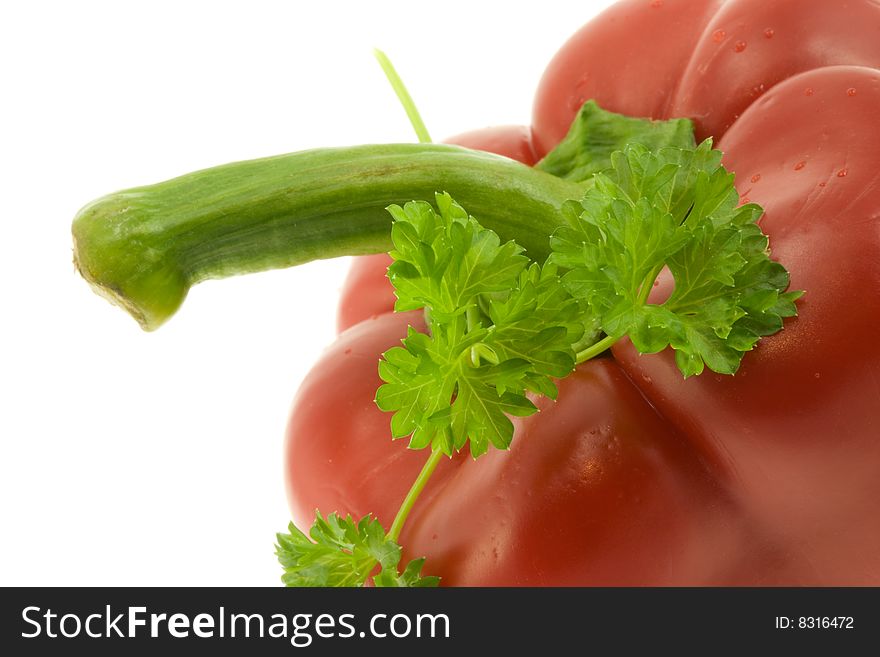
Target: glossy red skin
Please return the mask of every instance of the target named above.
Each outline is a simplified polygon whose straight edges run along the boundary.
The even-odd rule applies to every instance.
[[[824,66],[839,65],[880,66],[880,5],[872,0],[737,0],[724,4],[707,25],[691,54],[674,101],[669,109],[670,116],[685,116],[694,120],[698,139],[713,136],[719,139],[750,104],[776,84],[799,73]]]
[[[880,580],[880,342],[877,338],[880,321],[880,159],[880,132],[875,127],[880,116],[880,70],[855,67],[828,67],[799,75],[773,88],[743,114],[721,141],[726,165],[738,172],[738,190],[766,209],[760,224],[771,237],[772,256],[784,263],[792,275],[792,288],[806,290],[797,318],[787,321],[783,331],[762,341],[735,377],[708,375],[682,380],[669,354],[640,358],[627,343],[614,348],[615,355],[652,404],[702,452],[751,516],[810,555],[817,582],[851,584]]]
[[[809,69],[840,64],[880,67],[880,5],[870,0],[679,0],[626,0],[614,4],[587,24],[564,45],[546,68],[534,100],[532,133],[534,150],[540,158],[563,138],[582,103],[593,98],[605,109],[629,115],[653,118],[687,117],[694,120],[698,140],[711,136],[717,140],[756,98],[784,79]]]
[[[875,8],[865,0],[842,3],[728,1],[720,17],[700,14],[688,26],[654,21],[644,2],[621,3],[632,11],[627,21],[605,20],[577,43],[584,53],[615,42],[627,53],[629,34],[652,28],[695,35],[690,48],[704,54],[723,17],[739,17],[732,35],[752,35],[770,27],[774,35],[737,53],[721,49],[702,63],[683,65],[667,39],[657,36],[653,57],[673,64],[621,61],[579,72],[571,64],[578,54],[566,46],[547,70],[559,86],[542,85],[536,104],[534,132],[539,156],[566,132],[573,111],[543,112],[542,104],[562,108],[580,93],[577,82],[587,78],[611,109],[633,115],[661,117],[689,103],[695,108],[716,89],[717,103],[697,117],[701,135],[726,133],[719,143],[742,195],[766,207],[762,225],[770,236],[773,253],[792,273],[792,287],[807,289],[797,318],[747,356],[736,378],[708,374],[683,382],[668,354],[637,356],[625,341],[613,349],[620,371],[610,363],[595,364],[562,383],[560,409],[570,387],[605,401],[609,414],[549,412],[518,422],[517,440],[531,433],[529,444],[475,463],[461,462],[446,473],[443,498],[422,500],[402,538],[411,556],[428,555],[431,571],[445,575],[445,584],[583,584],[708,583],[731,584],[880,584],[880,383],[880,302],[880,185],[877,70],[843,67],[812,71],[784,82],[793,71],[834,62],[839,53],[879,67],[880,21],[869,20]],[[596,455],[586,437],[590,431],[617,433],[622,439],[621,462],[599,456],[596,466],[615,475],[618,485],[605,490],[573,475]],[[659,422],[661,434],[676,437],[686,447],[646,455],[637,438],[614,423],[623,416],[634,427]],[[658,474],[661,466],[694,494],[677,514],[657,508],[643,516],[636,500],[660,498],[681,505],[682,489]],[[661,546],[655,570],[633,536]],[[612,372],[623,371],[641,396],[630,396]],[[677,72],[678,81],[660,94],[654,81]],[[387,479],[412,481],[416,471],[386,470]],[[310,483],[296,482],[297,495],[310,498]],[[530,472],[550,472],[554,475],[529,484]],[[824,23],[842,31],[823,41]],[[358,498],[357,507],[366,509],[380,499]],[[560,542],[541,540],[542,532],[555,531]],[[667,0],[653,10],[673,9],[681,3]],[[693,557],[676,560],[671,544]],[[621,78],[644,92],[627,94]],[[821,20],[796,15],[798,10],[826,17]],[[760,93],[742,95],[753,80]],[[736,81],[731,90],[724,88],[724,74]],[[610,492],[617,489],[633,495],[617,499]],[[597,517],[580,515],[583,507],[592,508]],[[778,26],[764,25],[769,15],[779,20]],[[771,57],[742,57],[760,51]],[[346,476],[358,477],[356,463]],[[563,427],[552,418],[569,417]],[[717,81],[705,72],[715,66]],[[748,110],[742,103],[759,98]]]
[[[721,3],[716,0],[625,0],[614,4],[585,25],[564,44],[547,67],[537,90],[533,109],[532,132],[534,149],[541,158],[566,135],[577,112],[586,101],[592,99],[607,110],[634,116],[658,119],[670,117],[669,109],[682,74],[690,59],[696,43],[706,23]]]
[[[515,420],[517,437],[510,452],[493,451],[476,462],[463,453],[440,463],[414,509],[401,537],[406,559],[427,555],[429,572],[441,574],[446,585],[682,584],[746,584],[774,580],[784,563],[784,549],[755,534],[749,521],[736,509],[693,451],[642,398],[613,360],[603,358],[582,366],[561,383],[559,401],[540,400],[541,415]],[[286,454],[293,519],[302,528],[310,525],[316,508],[360,517],[373,512],[387,527],[424,462],[427,452],[407,450],[405,442],[390,440],[389,417],[371,402],[380,382],[376,373],[377,355],[403,338],[408,322],[422,326],[418,313],[380,315],[348,330],[325,352],[301,388],[292,407]]]
[[[371,513],[388,528],[400,504],[428,456],[425,452],[407,450],[405,441],[391,441],[390,414],[380,411],[373,401],[380,382],[377,368],[380,355],[405,337],[408,324],[424,331],[424,322],[419,312],[383,314],[364,321],[346,331],[325,351],[301,386],[294,401],[288,426],[285,458],[290,506],[294,523],[303,528],[311,526],[317,508],[325,514],[334,511],[358,517]],[[429,500],[434,487],[440,486],[451,463],[445,462],[438,467],[419,505]]]
[[[510,158],[531,166],[537,162],[537,157],[532,147],[530,130],[527,126],[509,125],[503,125],[484,128],[461,133],[445,139],[444,143],[453,144]]]
[[[583,365],[562,382],[558,401],[539,400],[540,414],[515,421],[516,437],[509,452],[492,451],[479,460],[463,460],[436,496],[413,519],[402,538],[408,556],[428,555],[426,571],[442,576],[445,585],[462,586],[675,585],[752,584],[771,573],[780,551],[772,546],[755,547],[749,525],[729,501],[691,448],[646,402],[612,359],[600,359]],[[754,560],[746,567],[732,564],[731,556],[745,553],[748,545]]]
[[[337,314],[337,331],[341,332],[363,320],[393,309],[395,298],[385,273],[391,261],[389,255],[383,254],[355,257],[343,286]],[[501,155],[531,165],[535,164],[536,158],[531,145],[529,128],[522,126],[509,125],[486,128],[463,133],[449,138],[443,142]]]
[[[395,299],[393,288],[386,276],[386,271],[392,260],[387,253],[353,257],[340,294],[340,301],[337,312],[337,333],[341,333],[362,321],[393,310]]]

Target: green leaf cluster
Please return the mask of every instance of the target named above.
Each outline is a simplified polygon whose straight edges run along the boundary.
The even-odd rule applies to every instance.
[[[578,304],[560,283],[555,266],[532,265],[515,242],[502,243],[496,233],[484,228],[447,194],[436,195],[437,209],[422,201],[388,208],[393,217],[390,279],[397,295],[396,310],[426,309],[430,335],[411,329],[401,345],[385,352],[378,371],[384,383],[377,392],[376,401],[381,410],[394,411],[390,427],[395,438],[410,436],[411,448],[433,447],[448,455],[468,444],[473,457],[487,452],[489,444],[505,450],[512,440],[513,426],[508,416],[526,416],[537,410],[524,393],[529,390],[555,398],[556,388],[552,378],[566,376],[574,367],[573,345],[585,331]]]
[[[397,311],[425,309],[428,333],[410,328],[402,344],[383,353],[376,404],[390,413],[393,438],[409,437],[411,448],[432,448],[432,456],[401,509],[390,534],[396,538],[411,506],[440,456],[468,447],[475,458],[492,447],[508,449],[514,433],[510,416],[527,416],[537,411],[527,392],[556,398],[556,380],[569,374],[577,362],[591,357],[626,335],[640,353],[656,353],[670,346],[685,377],[709,370],[732,375],[760,338],[781,330],[784,318],[795,315],[798,292],[788,292],[789,275],[782,265],[771,260],[767,240],[757,223],[762,211],[756,204],[741,205],[732,177],[721,165],[721,154],[707,141],[695,147],[689,120],[653,122],[604,112],[592,101],[585,104],[567,136],[537,167],[560,177],[583,182],[584,197],[564,204],[559,228],[550,237],[552,252],[544,266],[530,261],[521,247],[484,228],[447,194],[436,195],[436,207],[421,200],[387,208],[393,217],[390,279],[395,289]],[[371,577],[377,587],[437,586],[438,578],[421,576],[424,559],[415,559],[400,571],[401,549],[375,519],[318,515],[307,537],[291,523],[288,534],[279,534],[276,548],[287,586],[361,586]],[[667,299],[649,303],[651,289],[665,270],[675,285]]]
[[[796,315],[794,301],[801,293],[786,291],[790,279],[784,267],[770,259],[767,238],[756,224],[762,209],[754,204],[739,205],[739,197],[733,185],[733,176],[720,165],[721,155],[708,140],[695,149],[664,148],[654,152],[636,144],[612,155],[612,169],[594,176],[594,182],[580,202],[569,202],[564,208],[566,224],[551,236],[552,254],[549,261],[564,269],[563,284],[576,298],[583,300],[598,319],[602,330],[613,339],[628,335],[640,353],[655,353],[670,345],[675,351],[677,365],[685,376],[701,373],[705,366],[718,373],[735,374],[744,353],[753,348],[759,338],[781,330],[783,318]],[[671,296],[661,304],[647,303],[648,294],[664,266],[671,272],[675,286]]]
[[[380,523],[369,515],[356,522],[349,516],[342,518],[333,512],[325,518],[318,512],[309,537],[290,522],[287,534],[277,534],[276,554],[284,570],[282,581],[288,587],[361,587],[378,566],[381,570],[372,578],[376,587],[422,587],[437,586],[440,580],[435,577],[421,577],[421,569],[425,559],[412,560],[400,574],[397,567],[401,559],[401,550],[397,543],[387,538]]]
[[[632,144],[641,144],[653,152],[668,147],[687,149],[695,148],[692,122],[687,119],[676,119],[657,121],[626,116],[604,110],[593,100],[588,100],[579,110],[565,138],[538,163],[535,168],[571,181],[589,181],[593,175],[610,169],[612,165],[612,155]]]

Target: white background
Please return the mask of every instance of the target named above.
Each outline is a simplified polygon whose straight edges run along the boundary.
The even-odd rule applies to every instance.
[[[565,39],[609,1],[477,2],[152,2],[6,2],[0,10],[0,435],[0,585],[277,585],[281,574],[273,555],[274,532],[286,528],[287,516],[282,465],[283,434],[289,403],[308,368],[334,336],[336,297],[347,267],[346,259],[314,263],[294,269],[206,283],[195,288],[177,316],[156,333],[145,333],[124,313],[93,294],[72,269],[69,225],[79,206],[115,189],[154,182],[214,164],[322,146],[414,140],[411,129],[370,51],[381,46],[395,62],[435,139],[491,124],[529,123],[532,96],[543,68]]]

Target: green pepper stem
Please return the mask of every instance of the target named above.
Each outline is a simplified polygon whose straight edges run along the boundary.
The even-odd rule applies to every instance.
[[[436,192],[447,191],[485,225],[505,239],[514,239],[538,260],[549,254],[549,236],[561,222],[559,208],[567,199],[580,197],[582,186],[534,169],[509,159],[450,145],[396,144],[313,150],[219,166],[149,186],[130,189],[105,196],[84,207],[73,220],[74,262],[87,281],[100,293],[126,308],[148,331],[156,328],[170,318],[182,303],[190,287],[203,280],[297,265],[317,259],[382,252],[389,249],[391,220],[385,207],[414,200],[433,201]]]
[[[410,489],[395,517],[387,536],[390,539],[397,542],[402,529],[411,510],[441,459],[443,452],[434,449]]]

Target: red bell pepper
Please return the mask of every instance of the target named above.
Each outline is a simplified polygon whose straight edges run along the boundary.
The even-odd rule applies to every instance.
[[[774,253],[791,271],[793,287],[808,290],[795,320],[749,357],[735,378],[712,374],[684,380],[668,355],[639,356],[626,341],[614,347],[614,359],[582,364],[577,375],[562,382],[559,403],[518,424],[519,437],[509,454],[492,454],[492,467],[460,458],[437,483],[401,542],[449,584],[880,584],[880,376],[880,342],[875,339],[880,313],[875,290],[880,289],[880,130],[880,53],[880,8],[873,2],[781,1],[629,1],[617,3],[574,35],[547,68],[536,97],[531,148],[523,144],[523,129],[509,129],[510,142],[477,132],[458,142],[525,161],[549,151],[565,134],[579,106],[590,97],[616,112],[655,118],[691,116],[700,136],[715,136],[743,197],[765,207],[762,227],[771,237]],[[333,412],[318,405],[306,382],[290,417],[288,457],[292,504],[302,522],[318,507],[391,519],[401,491],[338,489],[339,476],[321,466],[334,450],[334,437],[381,444],[371,430],[354,439],[361,421],[337,417],[325,432],[321,425]],[[340,329],[392,309],[393,293],[383,274],[389,260],[381,254],[354,263],[340,303]],[[375,418],[377,435],[385,430],[381,414],[368,403],[379,382],[369,358],[362,372],[331,350],[316,368],[329,378],[336,362],[345,364],[349,399],[365,400],[360,412]],[[382,343],[368,355],[389,348],[404,329],[376,322],[345,333],[338,344],[359,353],[362,340]],[[390,472],[369,470],[375,481],[411,481],[420,466],[419,458],[394,460],[397,445],[387,444]],[[319,455],[302,456],[305,440]],[[489,500],[476,513],[470,500]],[[668,277],[656,293],[668,295]],[[365,462],[382,462],[373,452]]]
[[[733,378],[711,373],[683,380],[669,351],[640,357],[627,339],[560,382],[558,401],[538,400],[540,414],[514,419],[516,437],[509,452],[494,451],[476,461],[460,453],[441,461],[399,537],[407,557],[428,557],[423,570],[451,585],[690,584],[880,584],[880,518],[873,507],[880,493],[880,342],[874,339],[880,311],[875,292],[880,284],[880,132],[880,8],[874,1],[623,0],[576,33],[552,61],[538,90],[531,129],[510,127],[460,136],[450,141],[533,164],[564,138],[579,108],[589,99],[621,114],[652,118],[689,117],[699,138],[713,136],[743,200],[763,205],[762,228],[772,239],[773,255],[790,270],[792,287],[807,291],[784,331],[764,339]],[[387,248],[387,219],[381,210],[389,203],[431,197],[438,176],[459,201],[504,237],[516,237],[534,255],[544,252],[561,203],[581,188],[535,169],[451,147],[423,146],[308,153],[232,165],[102,199],[83,210],[74,227],[79,268],[92,283],[153,329],[174,312],[191,284],[205,278],[288,265],[319,256],[377,252]],[[357,261],[343,294],[338,324],[344,331],[303,383],[292,411],[286,448],[293,519],[304,528],[317,508],[360,517],[371,512],[386,528],[423,465],[422,455],[388,439],[389,417],[375,406],[377,358],[404,337],[407,325],[424,326],[418,314],[390,314],[394,296],[384,277],[387,255]],[[345,204],[329,202],[325,189],[340,189],[354,180],[360,184]],[[661,272],[651,300],[668,297],[672,280]],[[294,194],[289,188],[291,167],[301,176]]]

